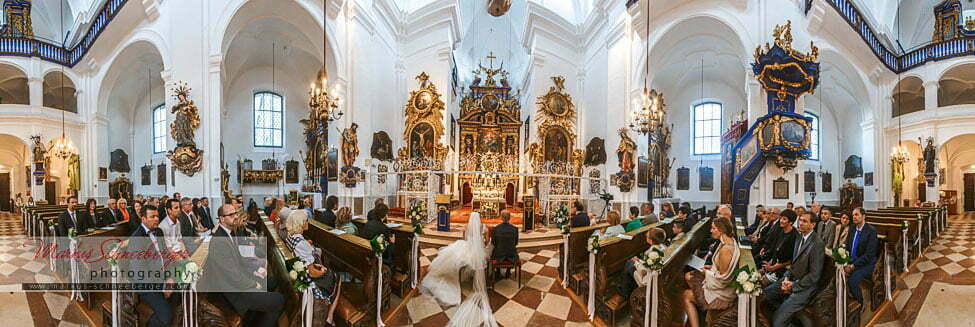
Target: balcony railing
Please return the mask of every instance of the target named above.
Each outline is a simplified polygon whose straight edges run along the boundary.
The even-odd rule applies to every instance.
[[[17,37],[0,37],[0,55],[32,57],[36,56],[43,60],[71,67],[77,64],[91,48],[101,33],[114,18],[128,0],[108,0],[103,6],[84,35],[77,44],[70,48],[59,46],[43,40],[37,39]]]
[[[949,40],[922,45],[904,54],[898,55],[881,42],[874,31],[867,23],[860,11],[850,0],[824,0],[834,8],[862,38],[886,67],[896,73],[904,72],[929,62],[937,61],[965,55],[975,55],[975,37],[965,36]],[[807,5],[807,13],[809,8]]]

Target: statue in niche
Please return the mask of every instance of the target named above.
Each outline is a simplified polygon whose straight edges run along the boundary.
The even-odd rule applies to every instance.
[[[46,152],[45,148],[42,144],[40,135],[35,135],[30,137],[33,142],[33,147],[32,149],[34,162],[43,162]]]
[[[927,144],[923,152],[924,163],[924,167],[923,174],[932,174],[936,172],[935,170],[936,148],[933,143],[934,139],[930,136],[927,140]]]
[[[201,124],[198,115],[198,110],[193,101],[187,99],[189,88],[182,87],[176,90],[176,96],[178,100],[178,104],[172,108],[172,112],[177,116],[171,127],[171,132],[178,146],[195,146],[194,136],[195,130]]]
[[[633,172],[635,167],[634,158],[633,158],[637,147],[634,141],[629,137],[625,128],[618,131],[621,139],[617,151],[620,170],[626,172]]]
[[[466,154],[470,154],[474,153],[474,149],[475,149],[474,145],[473,136],[470,134],[466,134],[465,136],[464,134],[462,153]]]
[[[343,130],[341,134],[342,138],[341,146],[343,153],[343,167],[352,167],[354,164],[356,159],[359,154],[359,150],[356,131],[358,127],[357,123],[352,123],[350,127]]]
[[[516,153],[516,148],[517,146],[516,141],[514,136],[508,135],[505,139],[505,149],[504,153],[507,155],[515,155]]]

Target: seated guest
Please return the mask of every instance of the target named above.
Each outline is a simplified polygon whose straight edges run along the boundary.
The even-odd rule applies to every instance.
[[[752,243],[752,253],[754,257],[758,257],[763,247],[769,244],[769,240],[773,238],[772,234],[782,232],[777,222],[780,218],[779,212],[777,208],[767,210],[761,217],[762,220],[755,232],[748,236]]]
[[[60,236],[69,236],[69,229],[73,228],[77,234],[84,234],[89,227],[89,223],[86,218],[86,217],[78,213],[76,209],[78,204],[78,200],[76,196],[69,196],[67,200],[67,205],[66,210],[61,213],[58,218],[59,232],[58,230]]]
[[[829,245],[832,249],[840,245],[845,244],[851,224],[850,223],[851,219],[849,214],[843,211],[840,215],[839,224],[836,224],[834,236]]]
[[[335,220],[336,228],[350,234],[356,235],[358,232],[356,225],[352,222],[352,218],[351,209],[348,207],[342,207],[338,212]]]
[[[698,219],[692,215],[690,208],[682,207],[678,209],[677,216],[674,218],[676,222],[683,224],[687,228],[691,228],[698,223]]]
[[[392,255],[395,251],[394,247],[395,247],[392,230],[384,223],[388,209],[385,204],[381,203],[373,209],[374,213],[373,216],[368,218],[362,229],[358,230],[358,236],[370,241],[379,235],[385,235],[386,238],[390,243],[383,255],[383,263],[392,263]]]
[[[760,271],[763,273],[770,273],[778,278],[783,275],[793,260],[795,245],[798,241],[799,234],[794,225],[797,217],[790,211],[786,211],[783,215],[779,222],[782,229],[782,235],[778,239],[776,244],[771,247],[766,248],[760,255],[760,260],[755,261],[761,263],[761,267]]]
[[[641,215],[642,225],[644,226],[654,224],[660,220],[654,214],[654,205],[651,203],[643,203],[641,206]]]
[[[620,225],[621,214],[617,211],[613,210],[607,214],[607,219],[610,226],[606,228],[603,232],[599,237],[599,239],[603,239],[615,236],[622,234],[626,232],[623,226]]]
[[[320,302],[328,308],[322,312],[326,315],[322,320],[331,325],[335,308],[336,308],[341,290],[341,278],[324,266],[315,262],[321,256],[321,250],[316,248],[303,237],[303,232],[309,229],[307,211],[303,210],[294,210],[289,212],[288,216],[281,219],[287,223],[286,228],[287,232],[286,243],[298,258],[305,264],[309,275],[314,281],[311,286],[317,304]]]
[[[793,202],[788,202],[786,206],[786,210],[788,210],[795,211],[794,204]]]
[[[751,235],[760,227],[758,226],[762,224],[766,221],[762,218],[765,212],[765,208],[761,205],[756,205],[756,215],[751,225],[747,226],[745,231],[747,235]]]
[[[264,214],[270,218],[271,214],[276,207],[276,198],[272,197],[269,197],[264,199]]]
[[[772,327],[788,326],[793,314],[801,310],[810,303],[820,278],[825,255],[824,246],[820,238],[813,233],[812,212],[804,212],[799,219],[798,228],[801,234],[796,245],[788,250],[795,252],[795,256],[783,277],[764,288],[765,303],[775,310],[772,319]]]
[[[574,207],[575,212],[570,221],[570,227],[579,227],[590,226],[590,216],[585,212],[585,208],[581,200],[575,202]]]
[[[643,221],[639,218],[638,213],[639,215],[639,209],[635,206],[630,206],[629,212],[630,222],[625,224],[625,232],[629,232],[641,228],[643,225]]]
[[[827,208],[819,208],[819,212],[817,216],[815,209],[813,212],[814,217],[818,218],[814,229],[817,236],[819,236],[824,245],[831,246],[836,230],[836,224],[832,219],[832,211]],[[814,203],[814,210],[818,204],[819,203]]]
[[[269,215],[269,219],[273,222],[277,221],[279,217],[279,213],[282,208],[286,207],[284,201],[279,199],[273,198],[272,197],[272,201],[273,209]]]
[[[700,326],[698,310],[724,310],[736,303],[737,294],[734,287],[729,284],[735,277],[733,273],[738,267],[739,253],[739,248],[735,237],[736,233],[733,223],[725,217],[716,217],[711,224],[711,237],[720,241],[715,251],[712,265],[703,266],[703,271],[691,271],[684,275],[690,289],[683,291],[683,306],[691,327],[696,327]]]
[[[158,208],[148,204],[145,208],[145,216],[130,237],[127,247],[127,251],[152,253],[156,256],[161,256],[166,252],[167,246],[165,242],[165,238],[160,236],[158,227],[159,223]],[[172,291],[148,291],[144,292],[137,292],[142,301],[152,308],[153,312],[146,324],[151,327],[167,327],[172,325],[174,301],[176,297],[172,296]],[[156,271],[162,274],[168,273],[164,266],[164,262],[161,258],[157,260],[149,259],[134,259],[128,260],[130,271],[139,273],[131,275],[131,282],[138,284],[164,282],[168,284],[173,283],[172,278],[164,281],[152,279]],[[176,265],[171,265],[168,269],[173,269]]]
[[[224,290],[223,296],[241,317],[246,317],[249,311],[261,312],[258,322],[245,321],[241,325],[267,327],[276,326],[284,307],[284,298],[280,293],[253,291],[254,290],[273,290],[273,279],[267,280],[267,271],[263,267],[253,271],[241,268],[250,266],[241,255],[231,233],[233,221],[239,217],[233,205],[225,204],[219,208],[217,213],[220,224],[215,230],[209,246],[209,253],[202,270],[207,272],[200,282],[205,289]],[[240,292],[229,292],[225,290],[240,290]],[[251,290],[246,293],[242,290]]]
[[[208,230],[212,230],[214,227],[211,211],[208,198],[204,197],[199,200],[199,205],[197,209],[196,213],[203,227],[204,227]]]
[[[170,199],[168,195],[163,195],[160,199],[158,205],[158,210],[161,224],[168,216],[168,203],[169,199]]]
[[[173,252],[180,252],[186,248],[183,241],[183,229],[179,218],[180,212],[179,200],[174,199],[170,199],[166,202],[167,210],[167,218],[162,220],[158,226],[162,230],[168,249]]]
[[[315,218],[325,225],[336,227],[336,216],[334,210],[336,210],[338,205],[338,199],[335,195],[331,195],[326,198],[324,215],[320,217]]]
[[[853,229],[848,232],[848,238],[845,244],[849,251],[852,262],[845,267],[845,272],[848,276],[848,288],[854,300],[863,305],[863,299],[859,285],[863,280],[871,276],[877,260],[876,254],[879,240],[875,228],[865,221],[865,213],[863,207],[858,207],[853,209]]]
[[[107,202],[107,208],[102,211],[101,224],[103,226],[107,226],[123,220],[118,210],[117,203],[117,199],[110,198]]]
[[[367,213],[367,218],[368,220],[370,216],[375,214],[375,208],[379,206],[380,204],[384,204],[384,201],[382,197],[375,199],[373,209],[369,210]],[[388,205],[387,208],[388,210]]]
[[[662,205],[661,213],[664,218],[670,218],[674,216],[675,216],[675,210],[673,209],[673,205],[669,202],[664,202]]]
[[[516,248],[519,241],[519,235],[518,228],[509,223],[511,215],[508,210],[502,210],[500,214],[502,223],[495,226],[491,231],[490,241],[493,246],[490,259],[495,262],[499,262],[516,263],[519,259],[518,253]],[[510,276],[510,268],[505,274]]]
[[[278,231],[278,234],[281,239],[287,239],[288,235],[287,224],[287,220],[292,213],[298,210],[293,210],[288,207],[285,207],[278,210],[279,219],[273,223],[274,229]]]
[[[128,207],[128,202],[125,198],[121,198],[117,200],[117,209],[122,221],[128,222],[134,214],[133,209]]]
[[[86,221],[94,227],[103,227],[105,226],[101,220],[101,216],[96,209],[97,205],[96,200],[91,198],[86,201],[84,209],[79,213],[83,216]]]
[[[623,272],[620,275],[620,295],[624,298],[628,298],[634,289],[645,285],[645,276],[648,270],[638,263],[639,257],[635,256],[628,260],[624,264]],[[652,228],[646,232],[646,241],[651,247],[644,252],[644,256],[650,253],[654,248],[662,251],[667,247],[664,243],[666,240],[666,232],[660,228]]]
[[[142,202],[134,201],[131,209],[131,213],[129,219],[128,225],[130,229],[128,230],[134,230],[141,224],[141,220],[145,215],[144,211],[145,206]]]
[[[182,232],[184,237],[193,238],[207,231],[200,221],[198,216],[194,212],[194,206],[191,198],[187,197],[183,197],[180,201],[180,205],[181,210],[179,213],[179,217],[181,224]]]
[[[670,237],[667,241],[668,244],[673,242],[673,241],[681,239],[685,234],[687,230],[687,228],[683,223],[679,222],[673,222],[672,224],[672,228],[674,235]]]

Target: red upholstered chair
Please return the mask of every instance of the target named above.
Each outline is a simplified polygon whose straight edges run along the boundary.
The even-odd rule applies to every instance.
[[[490,280],[489,287],[492,288],[496,279],[494,275],[496,269],[515,269],[516,280],[519,288],[522,286],[521,271],[522,262],[519,258],[516,262],[510,262],[506,260],[501,261],[495,260],[489,260],[488,273],[488,279]]]

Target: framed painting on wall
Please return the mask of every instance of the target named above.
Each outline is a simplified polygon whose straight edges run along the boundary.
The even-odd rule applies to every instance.
[[[290,160],[285,163],[285,183],[290,184],[296,184],[299,182],[298,161],[294,160]]]
[[[709,167],[699,167],[699,191],[713,191],[714,185],[714,172],[713,168]]]
[[[689,190],[689,168],[685,167],[677,168],[677,190]]]
[[[157,166],[157,185],[166,185],[167,183],[167,167],[165,163],[162,163]]]
[[[781,177],[773,181],[773,199],[789,199],[789,181]]]
[[[648,158],[644,156],[640,156],[638,159],[638,176],[637,174],[638,187],[644,188],[648,187],[649,183],[649,162]]]
[[[804,180],[803,178],[804,184],[804,192],[815,192],[816,188],[815,172],[811,171],[812,170],[808,170],[803,174]]]
[[[874,173],[872,172],[868,172],[864,174],[864,185],[867,186],[873,186],[874,184],[874,179],[873,181]]]
[[[825,192],[832,192],[832,177],[831,173],[827,172],[826,172],[822,174],[822,191]]]
[[[338,181],[338,162],[337,164],[338,149],[332,148],[334,149],[329,149],[327,157],[327,163],[326,172],[328,181]]]
[[[151,185],[152,166],[147,164],[141,167],[140,176],[141,181],[141,185]]]
[[[108,168],[104,167],[99,167],[98,170],[99,175],[98,180],[101,181],[107,181],[108,177]]]

